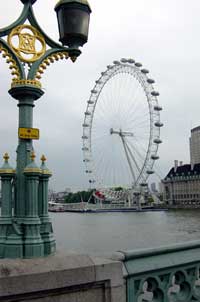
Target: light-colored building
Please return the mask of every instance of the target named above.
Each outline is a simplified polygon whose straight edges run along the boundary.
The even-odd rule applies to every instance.
[[[174,167],[171,168],[167,175],[162,182],[164,191],[164,201],[168,204],[180,206],[183,205],[196,205],[200,206],[200,126],[191,129],[191,137],[189,138],[190,148],[190,164],[183,164],[183,162],[178,162],[178,160],[174,160]]]
[[[65,202],[65,198],[70,192],[71,194],[71,189],[69,188],[67,188],[63,191],[59,192],[55,192],[51,190],[49,190],[48,198],[50,201],[59,202]]]
[[[178,161],[175,161],[174,167],[170,169],[169,173],[167,175],[162,182],[164,189],[164,200],[167,204],[171,205],[175,205],[179,206],[184,205],[188,206],[189,205],[200,205],[200,163],[192,165],[190,164],[182,164],[182,161],[178,165]]]
[[[191,136],[189,140],[190,144],[190,161],[191,165],[197,164],[200,163],[200,126],[196,127],[191,130]]]
[[[164,189],[162,181],[158,183],[158,192],[163,195],[164,191]]]

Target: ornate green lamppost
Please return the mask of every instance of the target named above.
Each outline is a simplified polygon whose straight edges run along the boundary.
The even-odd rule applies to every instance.
[[[2,190],[2,207],[0,221],[0,258],[25,258],[42,257],[55,253],[55,240],[53,235],[52,226],[48,213],[48,181],[51,174],[45,164],[46,159],[43,155],[41,159],[42,163],[40,168],[36,166],[32,140],[39,138],[39,130],[33,127],[33,109],[36,100],[40,98],[44,93],[40,81],[42,75],[46,68],[52,63],[60,59],[70,59],[74,62],[81,52],[78,48],[87,42],[89,23],[89,19],[91,10],[87,0],[60,0],[55,7],[57,15],[60,37],[60,41],[62,45],[49,38],[39,25],[33,11],[33,4],[38,0],[20,0],[24,6],[20,17],[13,23],[9,26],[0,30],[0,52],[8,64],[11,71],[12,78],[11,87],[9,94],[18,101],[19,113],[19,140],[17,150],[17,165],[15,170],[10,166],[8,161],[9,157],[7,153],[4,156],[4,163],[0,170]]]

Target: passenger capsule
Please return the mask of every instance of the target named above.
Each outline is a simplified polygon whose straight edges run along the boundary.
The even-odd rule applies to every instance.
[[[84,135],[83,134],[82,139],[88,139],[88,136]]]
[[[91,115],[91,112],[87,111],[86,110],[85,115]]]
[[[160,159],[159,158],[159,156],[157,155],[151,155],[151,159],[156,160]]]
[[[84,159],[83,162],[90,162],[90,160],[88,159]]]
[[[94,101],[90,100],[86,101],[89,103],[87,104],[94,104]]]
[[[120,62],[118,61],[113,61],[113,64],[118,65],[120,65]]]
[[[89,124],[85,123],[81,125],[84,127],[89,127]]]
[[[91,170],[87,170],[84,172],[88,173],[92,173],[92,171]]]
[[[159,122],[155,122],[155,124],[154,125],[158,127],[162,127],[163,125],[163,123]]]
[[[163,110],[162,109],[162,107],[158,105],[156,105],[155,107],[154,105],[154,110],[159,111]]]
[[[148,74],[150,72],[146,69],[141,69],[141,72],[145,74]]]
[[[99,80],[96,80],[95,83],[97,84],[101,84],[103,82]]]
[[[159,92],[155,91],[153,91],[152,90],[151,95],[157,97],[155,96],[159,96]]]
[[[145,187],[149,186],[148,185],[147,183],[141,183],[140,186]]]
[[[127,62],[131,64],[134,64],[135,62],[136,61],[132,59],[128,59]]]
[[[123,57],[120,61],[123,63],[127,63],[128,60],[124,58]]]
[[[137,67],[142,67],[142,64],[138,62],[136,62],[135,65]]]
[[[146,173],[149,174],[149,175],[154,173],[154,171],[152,170],[147,170]]]
[[[98,91],[94,89],[90,91],[92,92],[90,93],[96,94]]]
[[[162,143],[162,140],[161,140],[157,138],[155,140],[154,138],[154,143],[158,144]]]
[[[152,79],[147,79],[147,82],[150,84],[154,84],[156,82]]]
[[[107,68],[108,69],[112,69],[114,67],[112,65],[108,65]]]
[[[89,148],[88,147],[84,147],[83,146],[82,151],[89,151]]]

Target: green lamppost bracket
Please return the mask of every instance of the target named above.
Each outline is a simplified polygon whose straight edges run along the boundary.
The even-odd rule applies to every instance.
[[[63,46],[55,42],[50,38],[46,34],[39,25],[35,17],[32,6],[35,1],[21,1],[25,4],[23,10],[19,18],[13,23],[7,27],[0,30],[0,51],[11,69],[12,79],[11,87],[15,87],[21,85],[32,85],[41,88],[41,84],[39,81],[45,69],[52,63],[60,59],[66,59],[70,58],[74,63],[81,52],[79,49],[63,47]],[[29,70],[26,76],[25,67],[27,64]],[[17,37],[18,41],[18,46],[14,43]],[[3,37],[7,37],[7,41],[4,40]],[[36,43],[39,45],[37,50]],[[25,23],[27,20],[29,24]]]
[[[19,137],[17,151],[17,163],[16,170],[10,168],[7,155],[4,156],[5,162],[0,170],[0,174],[2,185],[2,210],[0,218],[0,258],[25,258],[42,257],[55,253],[55,240],[53,236],[52,225],[48,213],[48,181],[51,175],[45,164],[46,157],[41,157],[42,164],[39,169],[35,162],[35,154],[33,148],[32,139],[39,139],[39,130],[33,127],[33,109],[35,105],[35,101],[43,95],[42,85],[40,81],[43,73],[51,63],[56,61],[70,58],[74,63],[81,52],[78,48],[87,42],[89,19],[91,11],[90,7],[86,0],[60,0],[57,4],[55,8],[57,14],[60,36],[60,40],[62,45],[52,40],[43,30],[37,22],[33,9],[33,5],[38,0],[20,0],[23,4],[23,9],[18,19],[10,25],[0,30],[0,53],[8,65],[11,72],[12,79],[9,94],[18,101],[19,113]]]

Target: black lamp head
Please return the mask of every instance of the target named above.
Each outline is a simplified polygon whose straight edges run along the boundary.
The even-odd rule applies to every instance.
[[[33,4],[38,0],[22,0],[20,1],[24,4],[29,3]]]
[[[60,40],[63,45],[76,49],[82,46],[86,43],[88,38],[89,24],[91,9],[87,0],[60,0],[55,7],[55,10],[57,14],[58,23],[60,36]]]

